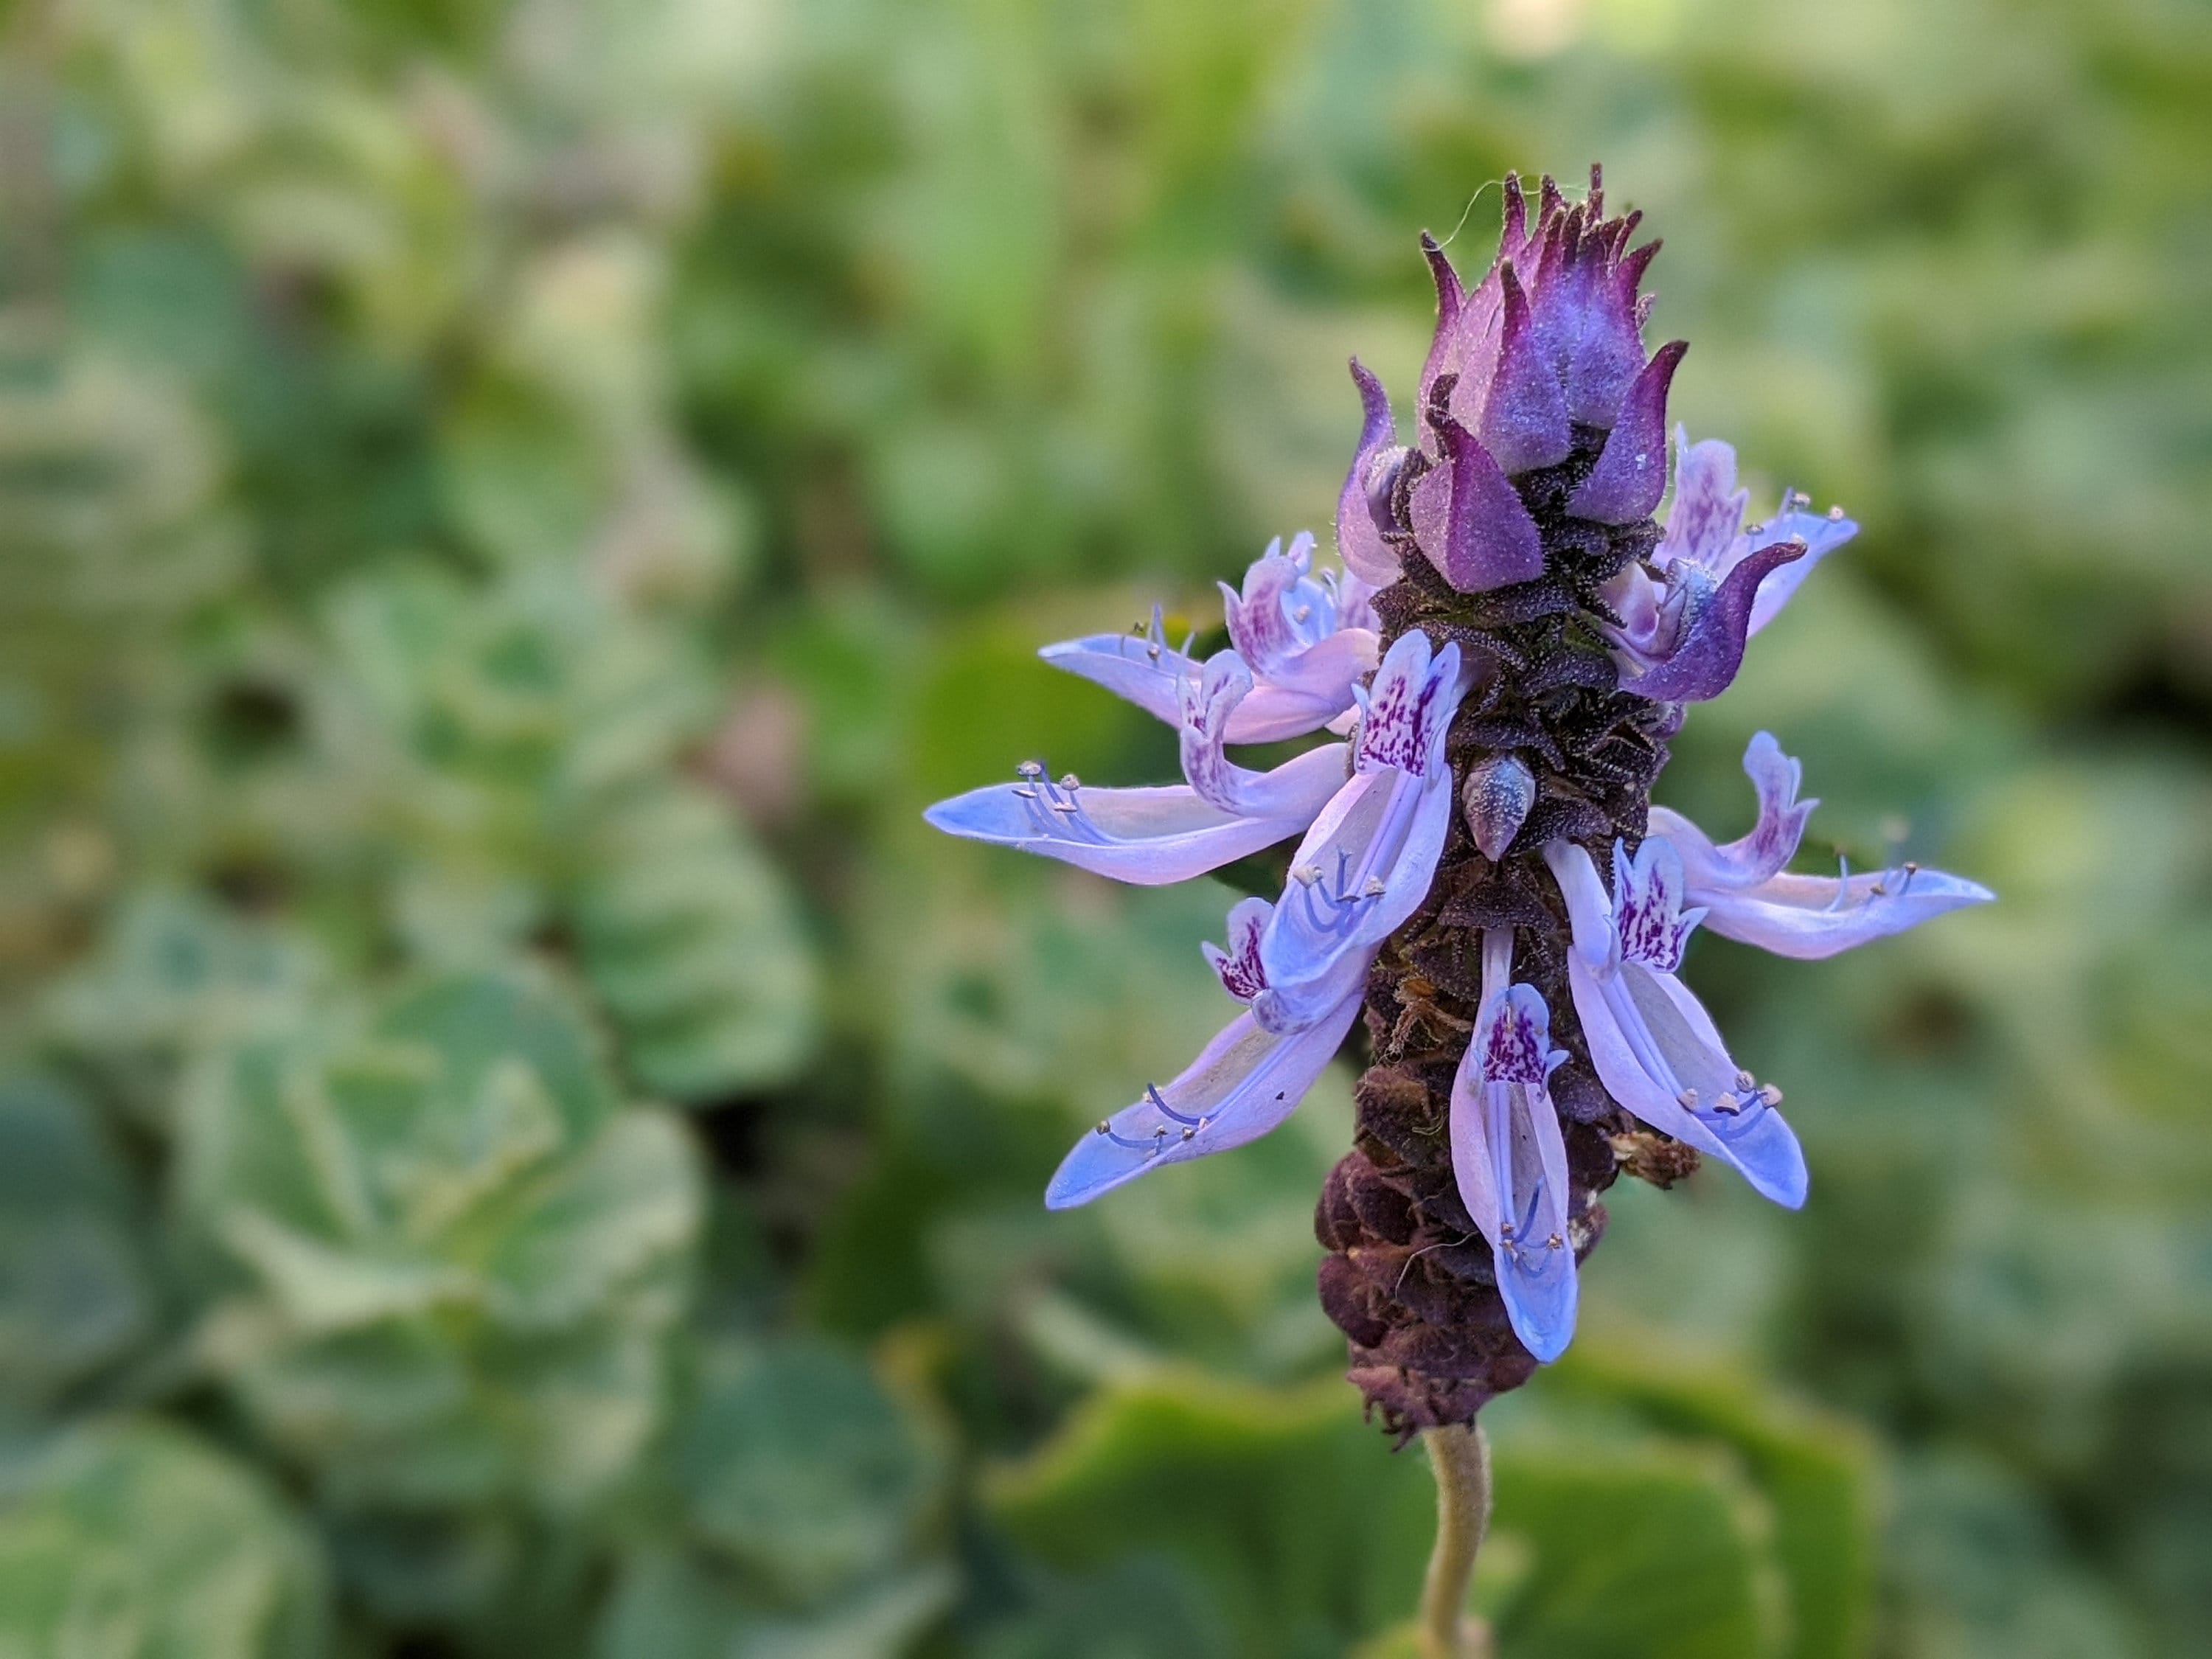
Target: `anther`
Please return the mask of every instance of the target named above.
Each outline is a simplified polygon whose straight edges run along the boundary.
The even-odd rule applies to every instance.
[[[1370,898],[1380,897],[1387,890],[1384,882],[1378,877],[1370,876],[1362,890],[1362,896]]]
[[[1046,769],[1042,762],[1028,760],[1019,763],[1017,768],[1018,775],[1023,778],[1034,781],[1044,777]]]
[[[1759,1091],[1760,1097],[1768,1107],[1779,1106],[1784,1098],[1783,1091],[1776,1085],[1769,1084],[1763,1086]]]
[[[1162,1115],[1191,1129],[1205,1127],[1207,1119],[1203,1115],[1194,1117],[1180,1113],[1167,1104],[1156,1086],[1147,1084],[1146,1090],[1146,1098]]]
[[[1305,886],[1310,887],[1319,881],[1322,873],[1317,866],[1309,863],[1293,866],[1290,872],[1291,877]]]
[[[1753,1074],[1746,1070],[1739,1069],[1735,1075],[1735,1084],[1738,1090],[1743,1091],[1752,1091],[1756,1085],[1756,1081]]]
[[[1676,1096],[1677,1103],[1686,1109],[1695,1109],[1699,1102],[1699,1096],[1697,1089],[1686,1087]]]
[[[1071,772],[1062,776],[1059,787],[1072,793],[1080,787],[1079,780],[1076,775]]]
[[[1844,511],[1841,504],[1831,506],[1826,516],[1832,521],[1840,521],[1845,517]]]
[[[1556,1250],[1564,1248],[1565,1241],[1560,1234],[1554,1232],[1548,1236],[1547,1242],[1548,1249]]]
[[[1721,1115],[1734,1116],[1741,1111],[1741,1103],[1734,1094],[1723,1093],[1715,1102],[1713,1110]]]

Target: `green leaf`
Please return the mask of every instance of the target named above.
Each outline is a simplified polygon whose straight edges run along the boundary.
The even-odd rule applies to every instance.
[[[668,788],[609,811],[595,823],[573,900],[578,948],[585,973],[617,1027],[626,1062],[647,1090],[681,1101],[761,1088],[788,1079],[809,1054],[816,1038],[819,975],[789,888],[738,827],[729,805],[697,790]]]
[[[683,1125],[659,1110],[617,1105],[581,1012],[542,974],[445,975],[398,993],[356,1032],[339,1024],[214,1055],[196,1074],[179,1149],[179,1193],[196,1238],[221,1245],[233,1267],[209,1274],[211,1289],[234,1290],[207,1323],[202,1348],[260,1428],[307,1468],[333,1502],[431,1508],[517,1498],[564,1512],[592,1502],[632,1470],[660,1418],[667,1331],[684,1307],[703,1211],[697,1152]]]
[[[89,1659],[313,1659],[325,1648],[326,1616],[322,1569],[313,1541],[257,1476],[179,1431],[147,1423],[116,1423],[78,1431],[51,1444],[10,1479],[8,1505],[0,1513],[0,1651]]]
[[[810,1343],[724,1352],[712,1364],[676,1437],[674,1457],[690,1516],[700,1532],[779,1596],[801,1601],[817,1601],[840,1584],[889,1570],[905,1551],[935,1493],[940,1473],[933,1448],[865,1365],[841,1350]]]
[[[1639,1419],[1669,1435],[1715,1441],[1741,1458],[1746,1474],[1771,1508],[1774,1556],[1785,1580],[1791,1641],[1783,1650],[1791,1659],[1851,1659],[1863,1652],[1871,1633],[1875,1573],[1876,1498],[1873,1448],[1863,1428],[1784,1398],[1753,1380],[1711,1367],[1669,1363],[1647,1344],[1632,1351],[1583,1341],[1547,1376],[1547,1392],[1633,1411]]]
[[[726,1568],[697,1556],[657,1551],[640,1553],[627,1562],[595,1638],[596,1659],[894,1659],[909,1650],[915,1638],[939,1618],[951,1601],[955,1586],[950,1571],[939,1565],[848,1589],[833,1607],[811,1617],[794,1618],[765,1611]]]
[[[1056,1568],[1096,1568],[1146,1552],[1170,1556],[1204,1584],[1233,1635],[1233,1652],[1254,1656],[1334,1656],[1402,1620],[1416,1603],[1432,1536],[1435,1493],[1419,1453],[1396,1454],[1360,1419],[1355,1395],[1337,1381],[1273,1392],[1184,1375],[1110,1387],[1087,1401],[1058,1436],[1023,1463],[997,1471],[984,1490],[990,1511],[1017,1541]],[[1692,1448],[1631,1440],[1594,1450],[1571,1443],[1504,1444],[1494,1454],[1498,1499],[1493,1527],[1528,1551],[1499,1622],[1506,1652],[1541,1659],[1598,1655],[1748,1656],[1778,1653],[1763,1505],[1723,1458]]]
[[[35,1407],[129,1353],[149,1335],[155,1316],[155,1295],[133,1186],[88,1106],[77,1096],[40,1077],[0,1079],[0,1401]]]

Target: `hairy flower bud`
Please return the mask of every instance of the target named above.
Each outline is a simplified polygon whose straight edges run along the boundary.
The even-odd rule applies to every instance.
[[[1502,858],[1527,819],[1536,800],[1537,787],[1534,774],[1517,756],[1509,752],[1496,755],[1474,764],[1466,772],[1460,795],[1468,826],[1480,852],[1494,863]]]

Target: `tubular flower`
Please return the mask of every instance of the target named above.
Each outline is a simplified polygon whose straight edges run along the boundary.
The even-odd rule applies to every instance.
[[[1422,245],[1437,290],[1437,327],[1404,430],[1376,377],[1353,362],[1363,419],[1336,515],[1343,575],[1315,574],[1310,537],[1273,546],[1224,596],[1231,648],[1200,664],[1151,630],[1048,647],[1046,659],[1103,684],[1180,727],[1183,784],[1130,790],[1049,782],[1042,765],[930,809],[933,823],[1137,883],[1181,879],[1298,836],[1279,899],[1240,902],[1207,958],[1239,1011],[1190,1066],[1081,1136],[1046,1190],[1053,1208],[1084,1203],[1153,1169],[1246,1142],[1283,1121],[1365,1014],[1356,1146],[1332,1172],[1316,1209],[1322,1303],[1348,1339],[1352,1379],[1395,1433],[1464,1422],[1569,1344],[1582,1263],[1604,1231],[1603,1192],[1624,1171],[1668,1184],[1712,1157],[1785,1206],[1805,1201],[1808,1169],[1776,1090],[1742,1067],[1679,972],[1698,927],[1787,956],[1819,958],[1992,896],[1975,883],[1914,866],[1832,878],[1790,872],[1814,801],[1800,799],[1801,767],[1762,732],[1744,757],[1759,810],[1749,832],[1724,844],[1649,798],[1685,709],[1727,689],[1751,638],[1856,526],[1791,494],[1765,524],[1747,526],[1732,449],[1677,434],[1673,507],[1655,523],[1668,484],[1667,396],[1682,345],[1645,349],[1641,280],[1657,244],[1630,249],[1637,216],[1607,218],[1595,170],[1587,199],[1574,205],[1547,179],[1533,204],[1510,179],[1498,257],[1471,289],[1431,240]],[[1227,748],[1328,729],[1343,734],[1262,774],[1234,764]]]

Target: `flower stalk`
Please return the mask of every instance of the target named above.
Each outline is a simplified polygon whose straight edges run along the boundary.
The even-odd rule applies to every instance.
[[[1452,1425],[1427,1431],[1423,1437],[1437,1485],[1438,1521],[1437,1538],[1426,1571],[1419,1626],[1419,1659],[1491,1659],[1487,1629],[1465,1612],[1479,1551],[1487,1532],[1492,1500],[1487,1437],[1479,1425]]]

